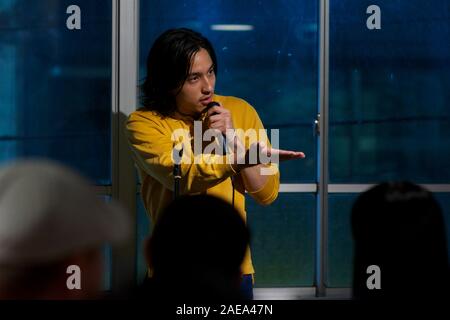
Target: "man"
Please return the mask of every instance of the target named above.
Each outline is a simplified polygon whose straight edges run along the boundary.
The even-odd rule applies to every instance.
[[[261,132],[264,127],[255,109],[243,100],[235,97],[217,95],[214,91],[218,67],[215,52],[209,41],[200,34],[191,30],[182,28],[169,30],[163,33],[155,42],[149,53],[147,61],[147,77],[142,87],[142,103],[144,107],[131,114],[127,122],[127,134],[142,183],[141,193],[145,207],[154,223],[158,220],[158,216],[173,197],[174,185],[173,168],[174,164],[173,149],[181,143],[183,152],[181,164],[180,194],[193,194],[204,193],[221,198],[232,203],[246,221],[245,191],[260,204],[269,205],[277,198],[279,186],[279,175],[277,163],[261,163],[258,155],[256,161],[251,161],[254,149],[282,160],[304,158],[304,153],[276,149],[272,149],[265,133]],[[208,153],[203,143],[199,149],[198,139],[204,142],[203,130],[198,132],[199,127],[203,129],[215,129],[219,134],[213,143],[219,143],[223,134],[229,154],[220,153],[220,148]],[[254,270],[248,250],[242,266],[243,282],[248,284],[251,296],[251,281]],[[243,137],[242,133],[252,129],[255,134]],[[211,102],[218,102],[216,106],[209,107]],[[180,136],[179,131],[189,133]]]
[[[93,299],[101,297],[104,276],[103,261],[103,248],[105,244],[121,243],[131,234],[131,222],[125,211],[115,205],[105,203],[93,193],[89,182],[71,170],[56,163],[42,160],[22,160],[0,169],[0,299],[52,299]]]

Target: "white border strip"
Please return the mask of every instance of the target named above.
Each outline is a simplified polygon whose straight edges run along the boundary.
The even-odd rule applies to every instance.
[[[374,186],[376,185],[374,184],[329,184],[328,187],[328,192],[331,193],[360,193],[365,191]]]
[[[328,193],[361,193],[376,185],[374,184],[330,184],[328,187]],[[279,193],[317,193],[318,188],[317,184],[280,184]],[[450,184],[422,184],[421,186],[434,193],[450,193]],[[112,195],[112,186],[106,186],[96,185],[98,186],[93,186],[94,192],[99,195]],[[140,184],[137,184],[137,195],[140,191]]]
[[[328,193],[361,193],[368,190],[377,184],[328,184]],[[450,184],[418,184],[421,186],[430,191],[435,193],[439,192],[443,193],[450,192]]]
[[[301,300],[305,299],[309,300],[311,299],[315,299],[316,291],[315,287],[297,287],[293,288],[255,288],[253,291],[254,296],[254,300]]]
[[[280,184],[279,192],[282,193],[302,192],[303,193],[316,193],[317,191],[317,184]]]
[[[450,192],[450,184],[420,184],[420,186],[421,186],[432,192]]]

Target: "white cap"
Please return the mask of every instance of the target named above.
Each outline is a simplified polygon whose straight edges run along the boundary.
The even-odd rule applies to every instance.
[[[112,244],[126,240],[131,234],[131,220],[127,212],[115,203],[106,203],[94,192],[88,180],[71,170],[59,164],[45,160],[35,160],[18,161],[0,169],[0,265],[23,265],[36,264],[54,261],[85,249],[100,247],[104,244],[108,243]]]

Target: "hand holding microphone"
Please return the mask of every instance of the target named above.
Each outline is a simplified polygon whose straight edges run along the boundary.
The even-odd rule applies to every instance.
[[[227,129],[234,129],[231,117],[231,112],[227,109],[222,107],[218,102],[213,101],[209,103],[206,108],[205,111],[207,115],[208,123],[208,127],[212,129],[216,129],[220,131],[225,136]]]
[[[218,130],[222,133],[223,139],[223,155],[227,154],[227,141],[226,134],[228,129],[234,129],[232,123],[231,114],[229,110],[224,108],[216,101],[211,101],[213,102],[208,103],[205,110],[207,119],[207,124],[210,129],[214,129]]]
[[[279,149],[269,147],[261,142],[254,143],[250,146],[249,150],[245,150],[241,141],[234,134],[232,137],[226,138],[226,131],[234,128],[231,117],[231,112],[227,109],[222,107],[218,102],[212,101],[207,106],[205,110],[207,117],[207,121],[208,127],[219,130],[222,134],[224,138],[224,155],[226,148],[226,142],[234,142],[232,146],[233,152],[239,157],[244,157],[244,165],[235,165],[236,169],[240,170],[249,167],[256,165],[261,162],[251,163],[249,155],[253,152],[266,154],[268,156],[276,156],[279,161],[284,161],[297,159],[301,159],[306,157],[303,152]]]

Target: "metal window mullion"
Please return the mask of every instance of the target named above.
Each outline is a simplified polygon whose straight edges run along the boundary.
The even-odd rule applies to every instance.
[[[373,184],[329,184],[328,187],[328,193],[361,193],[367,190],[373,186],[375,185]]]
[[[328,193],[361,193],[375,186],[377,184],[348,184],[328,184]],[[433,193],[450,193],[450,184],[417,184]]]
[[[136,181],[133,162],[130,156],[124,130],[124,126],[127,116],[136,109],[137,101],[136,85],[137,81],[138,51],[138,20],[139,0],[130,0],[126,1],[112,0],[113,7],[112,46],[112,153],[112,196],[128,209],[133,223],[133,231],[128,241],[112,251],[112,266],[111,289],[117,292],[126,290],[134,286],[136,282]]]
[[[319,18],[320,28],[319,53],[320,57],[319,64],[319,109],[320,114],[319,125],[321,129],[319,137],[319,155],[320,162],[318,176],[319,174],[319,185],[318,190],[319,200],[317,213],[316,242],[317,247],[316,252],[316,265],[315,274],[316,296],[321,297],[326,296],[325,279],[327,264],[327,257],[328,203],[328,192],[327,188],[328,184],[328,98],[329,90],[328,86],[329,72],[329,0],[320,0]]]
[[[279,193],[317,193],[317,183],[313,183],[309,184],[305,183],[303,184],[280,184]]]

